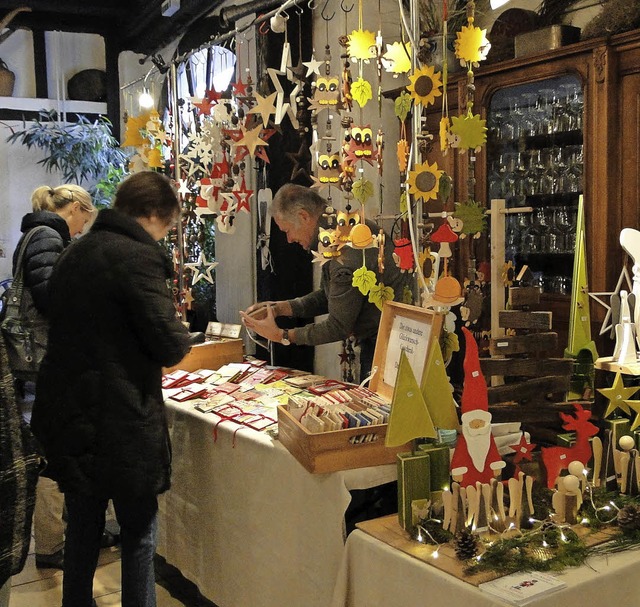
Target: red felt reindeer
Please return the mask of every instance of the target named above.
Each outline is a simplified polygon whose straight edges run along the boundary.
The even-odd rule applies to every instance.
[[[576,440],[574,445],[570,447],[550,447],[541,449],[541,457],[547,473],[547,485],[550,489],[554,487],[557,478],[562,470],[567,469],[571,461],[580,461],[585,467],[591,455],[589,439],[598,433],[598,428],[588,420],[592,413],[578,404],[574,404],[575,410],[574,415],[560,413],[563,422],[563,428],[569,431],[576,431]]]

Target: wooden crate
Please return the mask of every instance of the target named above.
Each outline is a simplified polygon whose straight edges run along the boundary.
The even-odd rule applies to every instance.
[[[278,406],[278,424],[279,440],[310,473],[327,473],[342,470],[396,463],[396,454],[410,450],[409,444],[388,448],[384,444],[387,428],[386,424],[319,433],[311,433],[283,406]],[[351,442],[354,438],[362,435],[372,435],[372,440],[359,443]]]
[[[243,358],[243,343],[242,339],[229,339],[221,338],[221,339],[200,344],[194,345],[186,356],[178,363],[171,367],[163,368],[163,373],[168,373],[178,369],[192,372],[202,368],[215,370],[228,363],[233,362],[242,362]]]

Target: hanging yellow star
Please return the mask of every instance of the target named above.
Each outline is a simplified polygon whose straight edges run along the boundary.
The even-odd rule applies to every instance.
[[[426,201],[437,197],[440,178],[444,171],[439,170],[435,162],[431,165],[427,162],[420,164],[416,165],[414,170],[410,171],[407,181],[409,188],[409,193],[421,197]]]
[[[376,57],[377,53],[375,35],[373,32],[366,30],[359,29],[357,30],[353,30],[348,36],[348,53],[351,58],[362,60],[372,59]]]
[[[442,86],[441,73],[435,71],[435,67],[431,66],[424,66],[413,73],[410,77],[410,83],[406,88],[410,93],[415,102],[420,103],[426,106],[435,102],[435,98],[442,95]]]
[[[256,93],[255,95],[256,103],[247,113],[252,114],[259,114],[262,120],[262,124],[266,129],[270,115],[276,113],[276,108],[274,104],[278,93],[277,91],[266,97],[264,97]]]
[[[452,117],[452,125],[450,129],[451,133],[457,136],[456,143],[452,146],[464,149],[472,149],[477,150],[486,142],[487,136],[486,120],[481,119],[480,115],[473,115],[470,109],[467,114],[463,116],[456,116]]]
[[[600,388],[596,390],[610,400],[603,418],[606,418],[619,408],[626,414],[630,414],[630,409],[627,403],[628,399],[638,391],[639,387],[624,387],[622,376],[622,374],[618,372],[615,377],[613,384],[610,388]]]
[[[382,57],[382,61],[386,71],[389,72],[398,74],[408,72],[411,68],[411,45],[409,41],[403,44],[397,41],[387,45],[387,50]]]
[[[269,144],[264,140],[260,138],[260,135],[262,130],[262,126],[258,126],[250,130],[241,127],[242,133],[242,137],[237,142],[237,146],[245,146],[248,150],[251,156],[255,156],[256,148],[260,146],[268,146]]]
[[[625,400],[625,404],[637,414],[630,428],[631,432],[635,430],[640,424],[640,400]]]
[[[468,63],[477,65],[478,63],[486,58],[491,46],[486,36],[486,29],[484,30],[474,26],[463,26],[459,32],[457,32],[457,37],[454,43],[456,57],[457,57],[464,68]]]

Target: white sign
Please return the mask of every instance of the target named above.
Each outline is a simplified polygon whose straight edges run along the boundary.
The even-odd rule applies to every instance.
[[[429,322],[405,318],[397,315],[393,321],[389,337],[387,348],[383,379],[386,384],[395,385],[401,351],[405,352],[417,381],[420,385],[426,361],[431,330],[431,323]]]

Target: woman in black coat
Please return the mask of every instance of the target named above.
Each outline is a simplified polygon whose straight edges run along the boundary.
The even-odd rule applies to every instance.
[[[102,210],[88,234],[65,250],[54,270],[50,283],[50,326],[48,350],[40,370],[32,419],[32,430],[43,446],[49,464],[46,473],[58,482],[64,495],[68,514],[63,583],[63,607],[89,607],[92,603],[92,582],[98,558],[107,502],[112,498],[121,531],[123,607],[155,607],[155,586],[153,563],[156,541],[157,495],[169,488],[171,453],[161,388],[162,367],[177,364],[190,349],[190,334],[177,317],[169,289],[173,271],[168,257],[157,241],[165,237],[180,215],[180,205],[169,180],[156,172],[135,173],[119,186],[112,209]]]
[[[49,301],[49,280],[56,262],[73,237],[81,233],[85,227],[95,216],[96,210],[92,203],[90,194],[83,188],[75,184],[67,184],[56,187],[42,186],[35,189],[31,196],[32,211],[23,217],[21,227],[23,235],[19,241],[13,256],[13,273],[15,277],[17,257],[25,236],[36,229],[27,245],[23,258],[24,284],[29,290],[36,309],[44,318],[48,319]],[[56,483],[45,477],[38,479],[34,521],[35,561],[38,568],[62,568],[63,559],[64,531],[63,511],[64,501]],[[19,383],[17,393],[19,398],[25,395],[24,385]]]

